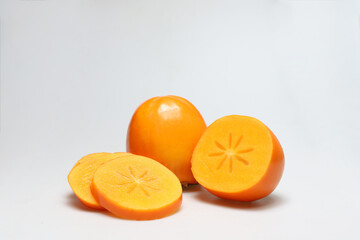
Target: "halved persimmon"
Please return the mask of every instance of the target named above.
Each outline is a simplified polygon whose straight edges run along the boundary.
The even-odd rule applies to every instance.
[[[192,171],[196,180],[205,188],[210,192],[222,198],[243,201],[253,201],[264,197],[270,194],[277,186],[281,178],[284,166],[284,156],[282,148],[279,142],[271,130],[260,121],[251,117],[235,115],[231,115],[219,119],[209,126],[200,139],[193,153],[192,160]]]
[[[102,165],[96,170],[91,187],[93,195],[102,206],[117,216],[123,218],[137,220],[148,220],[162,218],[175,212],[180,207],[182,200],[182,190],[180,182],[174,173],[158,162],[146,157],[135,155],[122,157],[108,162]]]

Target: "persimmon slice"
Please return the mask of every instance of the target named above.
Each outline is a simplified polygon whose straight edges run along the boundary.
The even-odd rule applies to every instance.
[[[181,183],[174,173],[158,162],[146,157],[133,155],[131,156],[125,156],[120,159],[115,159],[104,164],[98,168],[94,176],[91,188],[94,196],[101,205],[115,215],[122,218],[137,220],[148,220],[162,218],[175,212],[180,207],[182,200],[182,192]]]
[[[105,152],[102,152],[98,153],[92,153],[87,155],[83,157],[79,160],[77,162],[75,165],[76,166],[88,160],[88,159],[92,159],[100,157],[100,156],[111,155],[112,153]]]
[[[193,153],[192,160],[192,171],[196,180],[210,192],[220,197],[228,199],[244,201],[253,201],[265,197],[273,191],[279,182],[284,168],[284,155],[280,143],[270,129],[260,121],[251,117],[235,115],[231,115],[219,119],[209,126],[200,139]]]
[[[123,157],[121,156],[132,155],[129,153],[113,153],[115,154],[109,153],[104,154],[100,153],[98,154],[94,154],[90,157],[80,159],[76,164],[71,171],[68,176],[68,181],[73,191],[80,201],[85,205],[91,208],[98,209],[104,209],[95,199],[92,194],[90,188],[91,183],[95,172],[98,167],[107,162],[116,158]],[[81,161],[81,163],[78,162]]]

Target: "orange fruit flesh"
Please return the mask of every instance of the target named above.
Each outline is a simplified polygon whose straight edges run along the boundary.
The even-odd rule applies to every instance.
[[[87,155],[83,157],[79,160],[77,162],[74,166],[76,166],[88,160],[89,159],[95,159],[101,156],[110,155],[113,153],[103,152],[99,152],[101,153],[92,153]]]
[[[121,158],[122,156],[131,155],[130,153],[116,153],[112,154],[108,153],[106,154],[95,154],[90,157],[86,159],[81,160],[81,163],[78,162],[71,171],[68,176],[68,181],[73,191],[80,201],[85,205],[91,208],[98,209],[105,209],[96,201],[91,192],[90,186],[95,172],[98,167],[107,162],[116,158]]]
[[[101,166],[97,170],[94,176],[91,188],[94,195],[100,204],[115,215],[122,218],[137,220],[147,220],[161,218],[166,216],[174,212],[180,207],[182,199],[182,191],[181,184],[176,175],[161,164],[156,161],[146,157],[133,155],[131,156],[125,156],[120,159],[116,159]]]
[[[254,118],[244,116],[232,115],[219,119],[209,126],[199,141],[194,151],[192,161],[192,171],[197,181],[208,190],[218,196],[235,200],[251,201],[268,195],[276,186],[281,176],[283,165],[283,155],[274,160],[274,137],[269,129],[261,122]],[[266,186],[257,184],[268,174],[269,167],[278,162],[279,171],[276,169],[269,174],[275,175],[269,178],[270,183]],[[255,187],[259,187],[246,195],[240,194]]]

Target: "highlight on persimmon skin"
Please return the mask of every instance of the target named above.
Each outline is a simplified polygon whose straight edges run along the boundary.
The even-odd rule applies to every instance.
[[[119,152],[117,153],[96,153],[87,155],[78,161],[75,165],[71,171],[68,176],[68,181],[70,186],[77,197],[84,205],[91,208],[100,210],[104,209],[95,199],[92,194],[90,188],[91,183],[95,172],[98,167],[107,162],[116,158],[121,158],[122,156],[133,155],[129,153],[125,153]]]
[[[219,197],[232,200],[245,201],[252,201],[260,199],[270,194],[277,186],[281,178],[284,167],[284,154],[281,145],[271,130],[260,121],[252,117],[235,115],[230,115],[219,119],[209,126],[200,139],[193,153],[192,160],[192,171],[197,181],[206,189],[210,192]]]
[[[197,109],[186,99],[176,96],[166,96],[162,97],[155,97],[146,101],[138,107],[133,116],[129,125],[127,137],[127,151],[136,154],[151,158],[161,163],[176,174],[176,175],[184,185],[197,183],[191,172],[191,158],[193,150],[202,134],[206,128],[206,123]]]
[[[175,212],[181,206],[182,198],[182,190],[180,182],[174,173],[158,162],[152,159],[145,157],[136,155],[132,155],[110,161],[100,166],[96,171],[92,182],[91,189],[94,196],[101,206],[102,206],[115,215],[121,218],[136,220],[149,220],[161,218],[169,215]]]

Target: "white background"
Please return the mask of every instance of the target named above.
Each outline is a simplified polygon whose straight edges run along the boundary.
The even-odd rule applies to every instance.
[[[360,7],[356,1],[274,0],[251,1],[209,0],[62,0],[41,0],[37,1],[0,0],[1,87],[0,170],[0,239],[174,239],[360,239],[359,223],[360,219],[360,159],[359,155],[360,137],[360,54],[359,19]],[[176,214],[160,220],[140,222],[118,219],[104,212],[94,212],[82,206],[72,193],[66,178],[74,163],[85,154],[103,151],[124,151],[127,127],[134,109],[149,97],[173,94],[187,98],[200,110],[208,125],[221,116],[232,114],[249,115],[260,119],[271,128],[280,140],[286,154],[286,167],[281,183],[271,196],[253,203],[238,203],[219,199],[196,187],[184,192],[183,206]]]

